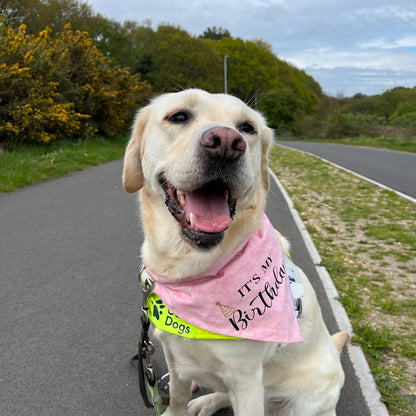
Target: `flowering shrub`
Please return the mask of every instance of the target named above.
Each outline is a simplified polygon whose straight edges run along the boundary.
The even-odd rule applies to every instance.
[[[148,96],[150,91],[149,86],[139,80],[139,75],[130,75],[129,71],[118,67],[112,67],[109,60],[94,46],[87,32],[72,31],[70,25],[66,25],[65,30],[57,37],[53,38],[48,27],[37,36],[25,34],[26,26],[22,24],[17,32],[10,29],[0,29],[0,88],[0,142],[27,142],[31,141],[47,143],[58,138],[75,138],[92,136],[98,133],[109,136],[120,133],[130,121],[134,111]]]

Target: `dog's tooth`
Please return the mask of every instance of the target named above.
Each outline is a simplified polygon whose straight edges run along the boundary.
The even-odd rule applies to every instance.
[[[186,204],[186,200],[185,195],[183,192],[179,191],[177,191],[177,198],[181,206],[184,206]]]
[[[229,190],[227,189],[225,189],[224,192],[225,197],[228,199],[229,194]]]
[[[191,211],[189,218],[191,228],[193,228],[195,225],[195,220],[194,215]]]

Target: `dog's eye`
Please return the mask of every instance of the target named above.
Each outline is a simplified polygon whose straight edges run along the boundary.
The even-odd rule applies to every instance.
[[[167,120],[173,123],[178,124],[182,124],[186,123],[190,120],[191,116],[189,112],[185,111],[179,111],[167,117]]]
[[[251,122],[246,122],[239,124],[238,128],[241,132],[249,134],[253,134],[257,132],[256,131],[255,128]]]

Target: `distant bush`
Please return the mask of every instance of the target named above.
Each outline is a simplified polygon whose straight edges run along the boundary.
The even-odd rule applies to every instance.
[[[416,127],[416,100],[414,101],[406,101],[399,104],[389,118],[390,123],[397,126],[408,127]]]
[[[378,136],[380,128],[381,127],[386,124],[384,118],[376,115],[368,114],[362,114],[344,113],[338,110],[334,110],[328,117],[326,128],[326,137],[329,138],[356,137],[363,135],[364,136]]]
[[[36,36],[25,34],[26,25],[21,25],[18,31],[2,28],[0,32],[0,142],[6,143],[31,142],[47,143],[55,139],[89,137],[98,133],[108,136],[116,135],[125,129],[126,125],[131,120],[134,110],[148,98],[150,87],[139,80],[139,75],[130,75],[128,70],[110,66],[110,61],[94,46],[87,32],[72,31],[70,25],[66,26],[64,31],[56,37],[52,38],[50,29],[46,28]]]
[[[325,136],[329,138],[335,138],[365,136],[373,137],[377,136],[382,137],[393,137],[409,139],[416,139],[416,87],[412,88],[397,87],[382,94],[373,96],[367,96],[360,94],[350,98],[330,102],[330,108],[324,121],[325,129]]]

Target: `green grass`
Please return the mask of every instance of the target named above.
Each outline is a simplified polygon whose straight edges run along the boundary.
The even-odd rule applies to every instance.
[[[71,172],[80,170],[123,157],[128,135],[122,135],[109,139],[98,137],[93,139],[74,141],[60,141],[51,143],[47,145],[26,145],[10,151],[4,151],[0,156],[0,193],[13,191],[19,188],[63,176]]]
[[[416,140],[409,140],[397,138],[381,137],[357,137],[353,138],[329,139],[302,139],[302,141],[319,142],[329,143],[350,145],[357,146],[361,146],[385,149],[415,153],[416,153]],[[298,141],[300,138],[279,138],[278,140]]]
[[[405,227],[399,224],[391,223],[377,223],[373,224],[370,224],[365,227],[365,232],[367,236],[371,236],[376,238],[382,240],[393,243],[396,241],[400,241],[407,244],[413,244],[415,251],[416,249],[415,242],[416,224],[410,226],[410,228]]]
[[[353,342],[360,344],[367,358],[384,401],[393,416],[416,415],[416,404],[414,398],[414,358],[416,354],[414,339],[416,328],[415,316],[416,278],[416,224],[416,205],[392,192],[384,190],[317,158],[280,146],[275,146],[271,151],[270,164],[291,197],[322,258],[322,265],[326,267],[337,287],[342,302],[351,321],[354,331]]]

